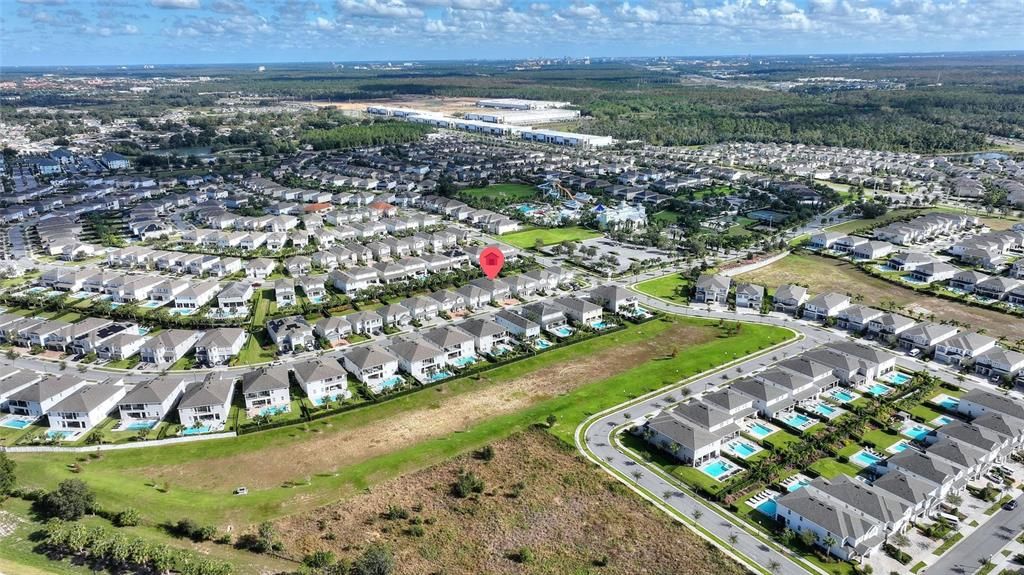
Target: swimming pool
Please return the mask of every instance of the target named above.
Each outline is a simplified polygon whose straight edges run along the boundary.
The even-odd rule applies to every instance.
[[[799,479],[791,482],[786,488],[788,492],[794,492],[810,483],[808,480]]]
[[[766,425],[759,423],[754,423],[749,426],[749,432],[757,438],[762,439],[770,435],[776,431],[776,430],[766,426]]]
[[[901,440],[890,446],[885,450],[891,453],[901,453],[911,446],[905,441]]]
[[[196,311],[196,309],[190,308],[172,308],[167,311],[173,315],[188,316],[194,314]]]
[[[0,424],[0,426],[15,429],[23,429],[29,426],[34,420],[17,416],[11,416],[4,419]]]
[[[611,325],[606,322],[607,321],[601,320],[602,321],[597,321],[592,323],[591,325],[594,329],[601,330],[605,329]]]
[[[534,347],[541,350],[546,349],[552,346],[552,342],[542,338],[538,338],[534,343]]]
[[[122,429],[131,431],[148,430],[153,428],[157,424],[157,420],[140,420],[136,421],[131,421],[126,424],[122,424]]]
[[[456,366],[461,368],[474,363],[477,361],[477,358],[473,356],[466,357],[460,357],[452,361],[452,364]]]
[[[932,420],[932,423],[936,425],[942,427],[940,426],[946,425],[955,421],[953,418],[945,415],[942,415]]]
[[[280,405],[278,406],[268,406],[263,408],[259,410],[259,415],[264,416],[271,416],[290,412],[290,405]]]
[[[197,427],[190,427],[183,429],[182,434],[186,436],[196,435],[211,432],[211,427],[204,425]]]
[[[911,376],[900,372],[892,372],[887,374],[885,380],[895,385],[901,385],[911,380]]]
[[[912,424],[904,427],[901,431],[902,434],[915,440],[921,439],[929,434],[932,430],[929,428],[920,424]]]
[[[434,382],[442,380],[452,376],[452,373],[447,371],[441,371],[431,374],[428,378],[429,382]]]
[[[51,430],[46,433],[46,435],[49,439],[62,440],[66,440],[74,436],[76,432],[71,431]]]
[[[396,375],[382,381],[379,386],[380,389],[383,390],[391,388],[403,382],[402,377]]]
[[[551,330],[556,336],[564,338],[573,334],[573,330],[567,326],[560,326]]]
[[[777,505],[775,499],[766,499],[755,508],[761,513],[772,519],[776,518]]]
[[[839,408],[833,407],[827,404],[822,402],[818,402],[813,406],[812,411],[828,419],[836,416],[839,412]]]
[[[840,389],[836,389],[831,393],[830,397],[835,400],[841,403],[848,403],[855,400],[856,398],[853,394],[847,391]]]
[[[537,209],[528,204],[523,204],[516,207],[517,211],[524,214],[527,214]]]
[[[811,423],[811,419],[808,416],[795,412],[782,421],[789,426],[797,429],[801,429],[807,426]]]
[[[864,450],[860,450],[849,459],[852,463],[865,467],[869,467],[874,465],[881,461],[882,458]]]
[[[724,475],[735,469],[734,465],[723,459],[715,459],[701,466],[699,469],[711,477],[717,480]]]
[[[957,411],[959,404],[959,399],[945,394],[941,394],[930,401],[935,404],[940,406],[949,411]]]
[[[744,459],[746,459],[761,450],[759,448],[744,441],[737,440],[728,444],[729,449],[738,456]]]
[[[154,300],[148,300],[138,305],[142,308],[155,308],[160,307],[166,304],[166,301]]]
[[[867,392],[872,395],[877,397],[879,396],[883,396],[891,392],[893,389],[883,384],[881,384],[876,382],[871,384],[867,389]]]

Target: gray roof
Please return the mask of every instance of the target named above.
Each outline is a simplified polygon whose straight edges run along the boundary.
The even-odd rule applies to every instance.
[[[480,318],[473,318],[458,324],[458,327],[476,338],[490,336],[505,333],[506,329],[492,320]]]
[[[48,375],[43,379],[20,390],[11,395],[8,399],[24,401],[40,402],[59,394],[84,382],[86,380],[71,375],[66,374],[58,376]]]
[[[841,507],[833,504],[823,497],[815,497],[809,489],[798,489],[779,498],[776,504],[791,510],[834,535],[841,541],[847,538],[857,539],[865,535],[874,525],[861,517],[846,511]]]
[[[961,402],[965,400],[981,405],[991,410],[1013,417],[1017,419],[1024,420],[1024,408],[1018,403],[1014,401],[1005,395],[992,393],[981,389],[972,389],[961,397]]]
[[[444,355],[443,351],[433,344],[427,341],[410,339],[408,340],[399,340],[391,344],[387,349],[396,356],[409,362],[414,362],[437,357]]]
[[[239,337],[245,335],[245,330],[241,328],[216,328],[207,331],[197,344],[196,347],[206,348],[213,347],[229,347],[235,343]]]
[[[788,392],[782,388],[749,378],[744,378],[732,383],[731,388],[746,394],[754,398],[767,402],[780,398],[788,394]]]
[[[87,413],[92,411],[116,395],[123,392],[125,388],[119,385],[111,384],[86,385],[76,390],[70,395],[51,407],[49,411],[64,412]]]
[[[347,372],[343,368],[340,363],[334,360],[324,360],[318,359],[303,362],[293,365],[293,370],[297,380],[302,382],[319,381],[331,378],[336,378],[342,376],[346,376]]]
[[[218,377],[211,373],[201,382],[194,382],[186,388],[178,407],[180,409],[218,405],[222,405],[229,402],[231,393],[234,388],[234,378]]]
[[[698,277],[695,286],[699,289],[729,290],[732,281],[730,277],[719,274],[702,274]]]
[[[777,288],[774,297],[775,301],[790,301],[788,300],[798,301],[807,296],[807,288],[793,284],[783,284]]]
[[[923,481],[899,471],[890,471],[873,482],[872,486],[876,489],[887,493],[894,497],[911,504],[919,503],[929,497],[935,487]]]
[[[759,374],[760,377],[772,383],[792,389],[806,385],[809,381],[816,380],[831,374],[833,370],[831,366],[815,361],[807,354],[785,360]],[[793,377],[795,373],[798,377]]]
[[[188,379],[187,376],[172,375],[164,375],[136,386],[128,392],[124,398],[119,402],[119,405],[132,404],[160,404],[178,390],[184,380]]]
[[[664,435],[675,442],[690,449],[697,449],[712,444],[720,439],[718,434],[708,432],[690,423],[681,420],[664,411],[649,421],[646,426]]]
[[[287,389],[289,385],[288,368],[284,366],[277,366],[273,367],[262,367],[252,371],[248,372],[242,376],[242,390],[245,394],[265,391],[269,391],[279,389]]]
[[[396,357],[386,350],[375,344],[357,347],[344,354],[344,358],[356,366],[360,370],[383,365],[387,363],[397,361]]]
[[[459,328],[454,326],[442,326],[430,330],[422,334],[425,339],[443,349],[448,347],[473,341],[473,336]]]
[[[892,496],[883,490],[877,489],[844,475],[839,475],[830,481],[823,478],[814,479],[807,487],[813,492],[816,488],[832,498],[845,503],[878,521],[887,523],[899,520],[910,505],[906,502]]]
[[[705,429],[711,428],[727,422],[731,422],[733,418],[729,415],[717,409],[714,409],[702,401],[694,401],[678,406],[672,410],[674,416],[685,419],[698,425]]]
[[[900,468],[937,484],[942,484],[950,477],[956,474],[957,470],[953,465],[911,449],[892,455],[888,460],[886,466]]]

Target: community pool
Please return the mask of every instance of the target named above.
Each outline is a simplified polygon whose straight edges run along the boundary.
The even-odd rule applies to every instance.
[[[856,398],[852,393],[841,389],[836,389],[831,393],[830,397],[836,401],[840,403],[848,403],[854,401]]]
[[[911,380],[913,378],[906,374],[899,372],[894,371],[886,375],[885,380],[895,385],[901,385]]]
[[[183,429],[182,434],[186,436],[197,435],[207,433],[211,431],[211,427],[204,425],[197,427],[190,427]]]
[[[862,450],[854,454],[850,459],[851,462],[859,466],[868,467],[875,465],[883,459],[875,454]]]
[[[774,519],[776,515],[777,507],[776,501],[773,499],[766,499],[755,508],[761,513],[765,515],[770,518]]]
[[[932,430],[930,428],[920,424],[911,424],[904,427],[901,431],[902,434],[915,440],[919,440],[928,435]]]
[[[474,363],[478,360],[475,356],[469,356],[467,357],[460,357],[452,361],[452,364],[459,368],[465,367]]]
[[[551,330],[556,336],[564,338],[570,336],[573,332],[572,328],[565,326],[560,326]]]
[[[867,389],[868,393],[876,397],[883,396],[891,392],[892,388],[888,386],[876,382],[871,384]]]
[[[717,480],[726,474],[732,471],[736,468],[733,464],[723,459],[715,459],[699,467],[699,469],[711,477]]]
[[[749,432],[757,438],[762,439],[774,433],[776,430],[769,427],[763,424],[759,423],[754,423],[749,426]]]

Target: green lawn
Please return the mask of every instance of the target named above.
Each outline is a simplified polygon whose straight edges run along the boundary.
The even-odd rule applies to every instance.
[[[303,442],[309,433],[337,433],[342,438],[346,430],[384,419],[402,411],[430,409],[436,402],[437,389],[415,393],[320,420],[311,424],[281,428],[231,439],[106,453],[78,476],[95,488],[100,506],[115,507],[130,499],[152,521],[176,520],[184,515],[193,515],[198,521],[219,522],[225,518],[248,523],[314,508],[393,476],[419,469],[483,445],[555,415],[558,420],[551,431],[570,445],[577,425],[590,414],[717,365],[793,337],[791,331],[766,325],[745,324],[737,336],[716,338],[688,349],[686,354],[642,364],[619,375],[588,384],[561,395],[536,402],[519,411],[502,415],[449,435],[429,440],[310,478],[308,486],[255,490],[242,500],[223,493],[174,486],[165,493],[151,487],[145,468],[205,459],[211,459]],[[644,341],[663,333],[673,322],[710,325],[696,320],[677,319],[648,323],[558,349],[489,371],[486,384],[466,377],[442,385],[447,395],[469,392],[481,385],[498,385],[536,369],[631,342]],[[15,454],[20,482],[27,487],[53,488],[60,480],[69,477],[68,467],[78,456],[70,454]]]
[[[761,441],[766,444],[768,444],[778,449],[780,449],[790,444],[802,442],[800,437],[781,428],[779,431],[770,435]]]
[[[824,477],[830,479],[840,475],[847,475],[851,477],[855,476],[860,472],[860,468],[848,463],[841,463],[837,460],[833,458],[823,458],[811,464],[810,469]]]
[[[141,359],[139,353],[125,359],[109,362],[105,367],[128,370],[132,369],[139,364]]]
[[[850,234],[866,229],[886,224],[895,220],[907,217],[911,217],[928,213],[956,211],[945,208],[912,208],[908,209],[903,209],[893,210],[878,218],[860,219],[851,220],[834,226],[828,227],[828,231]]]
[[[690,287],[689,280],[685,278],[680,274],[672,274],[638,283],[634,287],[635,290],[648,295],[676,303],[685,304],[689,302],[688,296]]]
[[[264,349],[260,346],[259,342],[254,336],[250,335],[238,356],[234,364],[239,365],[249,365],[273,361],[276,356],[274,348]]]
[[[564,228],[536,228],[510,233],[500,236],[502,241],[523,249],[533,248],[538,239],[545,245],[557,244],[566,241],[579,241],[601,237],[600,232],[579,227],[566,227]]]
[[[898,435],[891,435],[881,430],[871,430],[864,434],[863,439],[871,443],[876,450],[883,452],[889,447],[897,442],[901,439]]]
[[[499,202],[508,203],[522,202],[536,197],[539,191],[533,186],[522,184],[496,184],[483,188],[469,188],[461,191],[460,194],[472,198],[485,198]]]

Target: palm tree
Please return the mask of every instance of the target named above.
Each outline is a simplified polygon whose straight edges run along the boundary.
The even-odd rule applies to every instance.
[[[768,570],[773,573],[778,573],[781,567],[781,565],[778,561],[774,560],[770,560],[767,564]]]

